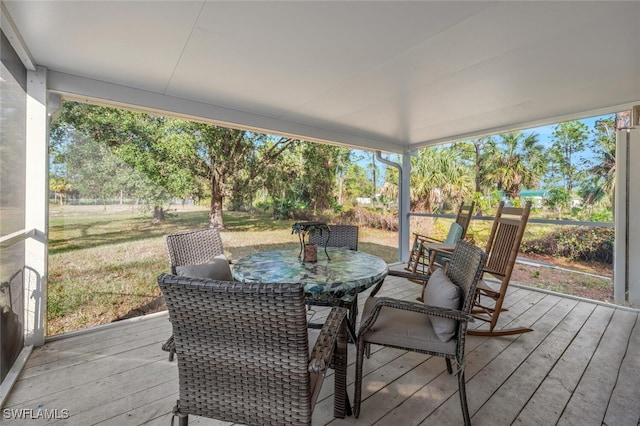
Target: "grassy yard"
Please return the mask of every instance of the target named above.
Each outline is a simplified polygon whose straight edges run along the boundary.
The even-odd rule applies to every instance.
[[[206,227],[208,222],[207,209],[179,207],[171,211],[163,224],[152,224],[149,215],[127,207],[113,206],[51,206],[49,253],[48,334],[53,335],[135,316],[163,308],[156,277],[161,273],[168,271],[168,261],[163,236],[180,230]],[[237,259],[254,252],[280,248],[299,248],[297,235],[290,234],[293,221],[276,221],[267,216],[230,212],[225,215],[226,229],[221,234],[227,257]],[[361,250],[377,255],[390,262],[397,261],[397,237],[395,233],[364,229],[361,232]]]
[[[124,206],[52,206],[50,210],[49,247],[48,334],[53,335],[114,321],[164,309],[156,278],[160,273],[168,271],[168,261],[163,236],[181,230],[206,227],[208,222],[208,211],[202,208],[178,207],[171,210],[165,222],[153,225],[149,214]],[[227,258],[238,259],[251,253],[273,249],[299,247],[297,235],[292,235],[291,226],[295,221],[276,221],[267,216],[228,211],[225,215],[225,229],[221,234]],[[517,265],[513,279],[527,284],[606,301],[611,292],[610,280],[557,270]],[[390,263],[397,262],[397,233],[361,227],[359,250],[379,256]],[[482,235],[488,232],[489,223],[473,223],[470,232],[477,236],[482,246]],[[528,226],[529,235],[539,234],[539,230]],[[440,220],[435,228],[447,228],[447,224]],[[587,265],[580,265],[589,272],[598,272]]]

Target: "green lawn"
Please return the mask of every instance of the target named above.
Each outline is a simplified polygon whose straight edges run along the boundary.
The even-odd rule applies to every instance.
[[[200,208],[178,208],[169,212],[166,221],[160,224],[153,224],[148,213],[125,207],[115,206],[102,207],[70,206],[51,206],[49,251],[48,334],[54,335],[158,310],[161,293],[155,279],[160,273],[168,271],[168,261],[163,236],[181,230],[206,227],[208,223],[208,210]],[[228,258],[237,259],[254,252],[280,248],[299,248],[297,235],[292,235],[291,226],[294,221],[276,221],[265,215],[251,215],[246,213],[228,212],[225,216],[225,230],[220,233]],[[397,233],[362,229],[360,249],[383,258],[389,262],[397,262]]]
[[[152,223],[150,214],[124,206],[57,206],[52,205],[50,209],[48,299],[48,334],[53,335],[153,312],[164,308],[156,279],[160,273],[168,271],[168,261],[163,236],[181,230],[207,227],[208,221],[208,209],[191,207],[178,207],[170,210],[166,220],[159,224]],[[251,253],[280,248],[299,248],[298,236],[290,232],[293,221],[277,221],[267,215],[232,212],[225,212],[225,229],[221,234],[227,258],[238,259]],[[516,265],[513,279],[530,285],[602,300],[610,298],[611,281],[555,270]],[[360,226],[359,250],[379,256],[389,263],[398,262],[398,237],[396,232],[383,231]],[[472,221],[469,231],[477,245],[484,246],[492,222]],[[412,230],[429,231],[429,235],[444,236],[451,219],[438,219],[425,229],[412,222]],[[536,237],[550,229],[539,225],[529,225],[524,239]],[[575,267],[590,268],[574,263]]]

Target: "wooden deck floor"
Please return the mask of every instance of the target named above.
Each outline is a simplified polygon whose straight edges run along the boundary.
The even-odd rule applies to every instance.
[[[500,323],[533,327],[534,331],[523,335],[497,338],[469,336],[466,372],[468,399],[473,425],[638,425],[640,417],[640,328],[637,312],[512,286],[506,301],[509,310],[502,315]],[[69,419],[31,420],[27,424],[51,423],[79,425],[170,425],[171,410],[177,398],[177,367],[159,347],[171,332],[166,314],[151,317],[50,342],[34,351],[2,411],[2,425],[25,425],[26,421],[7,418],[20,413],[34,417],[40,409]],[[332,375],[325,382],[314,415],[314,425],[456,425],[462,423],[455,376],[447,375],[443,359],[386,348],[373,348],[372,357],[366,361],[361,418],[332,419]],[[420,288],[415,284],[389,276],[379,295],[415,300]],[[206,419],[192,418],[190,424],[209,425],[224,424]],[[349,367],[349,391],[352,398],[354,366]],[[349,345],[351,364],[355,358],[354,347]],[[367,297],[363,292],[360,303]]]

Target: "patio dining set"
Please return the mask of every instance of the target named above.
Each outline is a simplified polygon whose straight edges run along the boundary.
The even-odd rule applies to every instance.
[[[293,232],[300,235],[301,248],[258,252],[232,262],[225,257],[219,232],[213,228],[179,232],[165,237],[171,270],[157,277],[168,308],[173,334],[162,347],[169,352],[170,362],[177,355],[179,382],[179,397],[173,412],[180,425],[187,425],[191,415],[244,424],[311,424],[312,413],[326,374],[330,368],[334,370],[334,417],[360,416],[364,358],[371,356],[371,344],[398,348],[445,358],[448,374],[457,374],[461,409],[465,424],[470,424],[466,395],[464,369],[465,339],[468,334],[500,335],[524,333],[531,329],[500,330],[496,326],[531,205],[520,208],[506,207],[501,204],[498,209],[486,249],[477,246],[464,238],[474,206],[462,206],[447,240],[438,241],[419,234],[415,236],[411,257],[404,270],[390,270],[385,260],[358,250],[358,227],[353,225],[329,225],[318,222],[303,222],[293,225]],[[411,279],[422,286],[422,294],[415,302],[376,296],[388,275]],[[352,405],[347,390],[347,350],[353,344],[356,350],[355,381]],[[314,323],[314,306],[330,306],[328,315]],[[467,330],[467,324],[475,319],[485,320],[489,327]],[[370,290],[364,303],[358,327],[358,294]],[[501,280],[498,286],[486,284],[485,272]],[[307,258],[307,246],[315,252]]]

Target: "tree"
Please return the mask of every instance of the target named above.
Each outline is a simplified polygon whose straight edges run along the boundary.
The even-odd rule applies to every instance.
[[[343,198],[352,199],[359,197],[369,197],[373,191],[372,181],[367,174],[367,171],[363,167],[356,163],[352,163],[347,168],[343,176]],[[339,199],[339,203],[343,203],[340,199]]]
[[[617,120],[611,117],[597,121],[592,132],[593,138],[591,143],[591,147],[593,154],[593,158],[587,161],[587,175],[591,177],[586,181],[581,189],[580,193],[586,205],[593,205],[605,199],[610,206],[613,206],[613,201],[615,189],[616,157],[616,141],[615,137],[616,125]]]
[[[264,178],[264,186],[270,196],[274,211],[274,216],[280,218],[292,218],[297,217],[305,210],[304,214],[322,212],[331,208],[335,208],[340,201],[341,194],[340,189],[344,190],[344,185],[340,186],[340,182],[344,183],[347,170],[350,164],[350,152],[349,148],[319,144],[307,141],[302,141],[286,151],[270,166],[262,169],[261,174]]]
[[[497,141],[492,139],[487,142],[483,151],[482,172],[483,186],[490,188],[504,191],[505,195],[513,199],[519,198],[519,193],[522,188],[535,189],[539,187],[541,180],[547,169],[547,160],[544,156],[544,148],[538,141],[538,137],[536,133],[525,135],[521,131],[500,134]]]
[[[133,198],[142,201],[142,205],[161,205],[170,198],[170,194],[163,188],[152,183],[149,178],[133,168],[115,154],[109,147],[94,140],[77,131],[71,126],[58,123],[50,139],[52,147],[51,151],[53,176],[50,182],[50,188],[59,193],[69,192],[71,187],[81,197],[99,200],[106,204],[107,199],[120,198],[121,202],[124,197]]]
[[[583,123],[578,120],[560,123],[554,127],[553,138],[551,147],[549,151],[553,166],[552,171],[556,173],[562,178],[564,188],[571,194],[573,190],[575,182],[578,176],[578,167],[576,155],[583,151],[588,137],[588,127]]]
[[[50,174],[49,185],[49,189],[54,192],[54,201],[59,199],[59,204],[62,205],[64,204],[64,198],[67,197],[67,194],[72,191],[72,185],[64,177],[60,177]]]
[[[334,193],[339,173],[344,170],[345,166],[349,161],[350,154],[348,148],[309,142],[302,143],[302,156],[305,188],[304,192],[314,212],[326,210],[333,206],[336,202],[336,197]]]
[[[248,184],[258,173],[295,141],[288,138],[270,139],[265,136],[239,130],[119,109],[69,102],[65,102],[58,123],[65,123],[92,139],[109,148],[116,156],[174,196],[182,198],[193,197],[203,197],[207,191],[211,198],[210,211],[210,226],[224,227],[222,214],[224,198],[229,195],[234,176]],[[157,218],[161,219],[163,215],[163,204],[157,204],[154,209]]]
[[[564,188],[554,188],[550,190],[549,189],[547,198],[545,200],[545,205],[557,212],[557,218],[561,220],[561,214],[563,210],[568,206],[571,201],[571,196],[568,190]]]
[[[472,191],[471,173],[461,160],[461,154],[460,150],[442,147],[423,148],[417,157],[412,158],[411,191],[411,199],[412,209],[421,209],[428,213],[432,212],[446,201],[452,204],[460,204]]]
[[[141,184],[151,190],[147,195],[154,205],[154,219],[161,220],[164,216],[164,206],[170,195],[183,197],[190,193],[195,186],[195,177],[191,172],[193,153],[188,135],[182,134],[176,125],[176,121],[163,117],[125,110],[72,102],[64,102],[61,114],[52,127],[54,137],[65,127],[72,128],[75,139],[80,140],[79,134],[89,142],[97,144],[97,150],[106,150],[150,181],[154,185]],[[99,170],[107,166],[103,162],[96,166]],[[103,152],[98,156],[107,159]]]
[[[281,153],[294,144],[296,140],[284,137],[276,137],[206,124],[194,122],[183,122],[185,130],[194,136],[199,165],[194,170],[195,174],[208,182],[211,196],[210,211],[210,226],[220,227],[224,226],[222,213],[224,198],[231,195],[231,188],[242,186],[253,189],[252,183],[264,169],[270,165]]]
[[[491,207],[491,202],[483,202],[483,199],[491,200],[491,197],[489,196],[490,188],[486,188],[482,185],[487,181],[482,174],[487,170],[483,166],[483,162],[486,158],[483,154],[483,148],[489,143],[491,143],[491,138],[477,138],[467,141],[453,144],[453,149],[460,149],[463,153],[463,160],[468,163],[473,170],[474,178],[474,184],[475,188],[473,197],[476,202],[476,213],[480,216],[485,209]]]

